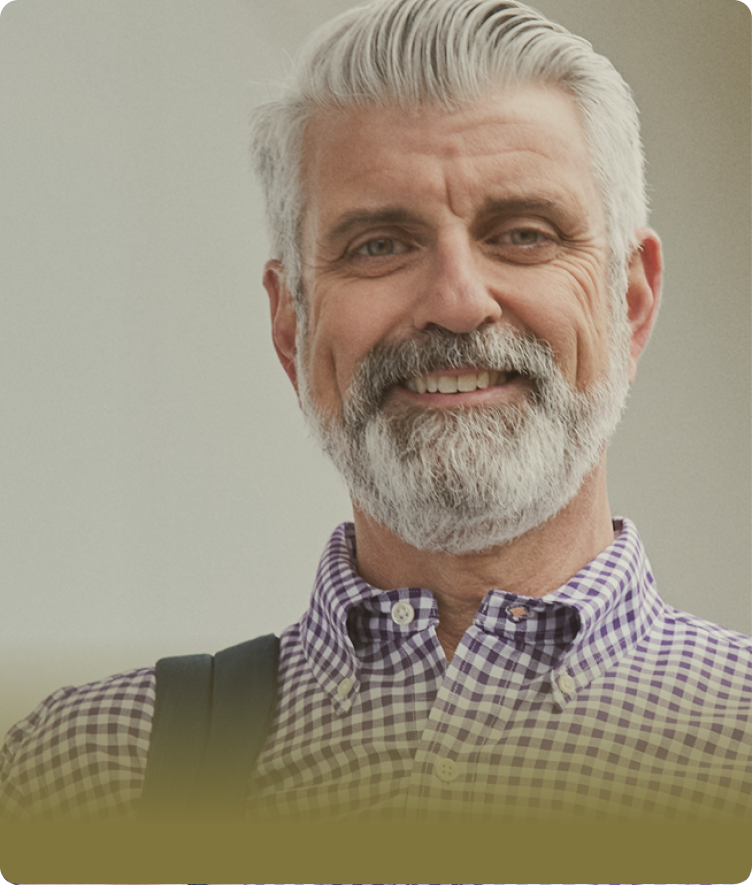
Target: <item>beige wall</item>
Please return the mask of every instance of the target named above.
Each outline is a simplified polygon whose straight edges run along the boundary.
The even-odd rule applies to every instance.
[[[250,173],[246,151],[248,110],[286,70],[286,57],[315,25],[352,3],[338,0],[14,0],[0,15],[0,224],[2,416],[0,602],[0,731],[58,685],[84,681],[124,668],[150,664],[161,654],[217,649],[262,632],[281,629],[303,611],[321,547],[334,525],[349,516],[347,497],[327,465],[306,439],[293,394],[271,351],[260,272],[266,254],[258,194]],[[643,114],[655,224],[663,236],[668,264],[664,306],[611,459],[612,508],[637,520],[666,600],[740,631],[752,632],[750,588],[749,11],[736,0],[543,0],[538,5],[612,57],[635,89]]]

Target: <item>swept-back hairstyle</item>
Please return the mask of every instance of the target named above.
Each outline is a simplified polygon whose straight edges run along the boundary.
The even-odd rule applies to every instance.
[[[410,109],[428,103],[451,110],[494,89],[529,82],[554,84],[567,91],[578,106],[606,213],[611,257],[611,288],[619,294],[624,288],[627,259],[635,245],[634,232],[647,221],[643,158],[637,111],[630,89],[608,59],[594,52],[590,43],[515,0],[375,0],[368,5],[348,10],[314,33],[298,57],[296,72],[281,97],[258,107],[253,118],[252,154],[264,190],[273,255],[282,261],[299,312],[305,311],[302,287],[301,224],[304,207],[304,190],[301,178],[301,151],[306,123],[319,109],[392,104]]]

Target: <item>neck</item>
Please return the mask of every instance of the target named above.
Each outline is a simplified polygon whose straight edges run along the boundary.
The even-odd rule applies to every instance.
[[[354,515],[357,543],[357,567],[361,576],[373,586],[383,590],[415,585],[430,590],[436,597],[439,610],[438,636],[449,660],[467,628],[471,625],[483,597],[492,589],[502,589],[522,596],[541,597],[557,589],[613,542],[613,531],[605,484],[605,463],[601,463],[589,476],[574,499],[552,519],[506,544],[475,553],[456,555],[416,549],[355,507]]]

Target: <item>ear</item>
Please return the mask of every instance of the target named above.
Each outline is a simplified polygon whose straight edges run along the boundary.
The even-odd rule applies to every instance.
[[[296,349],[297,318],[291,291],[287,285],[284,267],[279,260],[270,260],[264,267],[263,284],[268,294],[270,306],[273,344],[278,357],[297,394],[298,391],[297,374],[295,362]]]
[[[645,227],[636,232],[638,244],[630,258],[628,268],[628,284],[626,296],[628,319],[630,330],[630,384],[634,381],[638,361],[646,345],[659,310],[663,263],[660,239],[654,231]]]

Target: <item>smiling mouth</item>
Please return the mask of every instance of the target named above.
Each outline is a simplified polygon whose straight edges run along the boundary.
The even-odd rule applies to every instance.
[[[475,372],[464,372],[460,374],[445,374],[438,372],[412,377],[402,382],[402,386],[413,392],[421,394],[428,393],[457,394],[476,391],[505,384],[517,375],[517,373],[497,370],[480,370]]]

